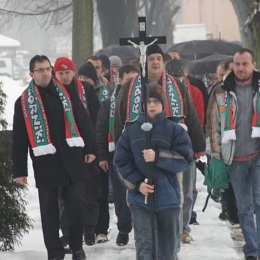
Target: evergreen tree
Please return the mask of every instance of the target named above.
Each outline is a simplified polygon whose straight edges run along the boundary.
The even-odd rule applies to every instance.
[[[20,241],[24,233],[28,233],[28,231],[32,226],[32,220],[28,216],[26,212],[26,206],[27,202],[23,198],[25,194],[26,188],[22,186],[15,182],[12,176],[11,146],[11,131],[6,130],[7,126],[7,122],[4,118],[5,107],[6,103],[6,96],[3,90],[3,84],[4,83],[0,82],[0,208],[1,206],[0,215],[0,251],[14,251],[14,244],[21,244]]]

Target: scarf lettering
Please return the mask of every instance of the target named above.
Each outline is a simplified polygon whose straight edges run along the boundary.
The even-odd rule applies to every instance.
[[[38,88],[32,80],[27,88],[21,96],[21,100],[22,110],[30,143],[35,156],[39,156],[49,154],[53,154],[56,152],[56,148],[52,145],[51,139],[47,117],[45,111],[40,93]],[[65,122],[65,136],[67,143],[70,147],[76,146],[77,147],[84,147],[84,141],[80,136],[74,117],[70,97],[66,89],[60,82],[53,79],[54,85],[63,106]]]

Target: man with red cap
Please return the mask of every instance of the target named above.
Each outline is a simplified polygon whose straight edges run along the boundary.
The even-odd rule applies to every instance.
[[[97,96],[94,90],[92,85],[87,82],[83,82],[75,77],[75,66],[73,62],[67,57],[60,57],[55,60],[54,66],[54,72],[56,76],[63,84],[67,84],[73,86],[77,91],[79,95],[80,99],[86,110],[86,116],[90,115],[89,116],[92,122],[94,127],[95,127],[98,112],[100,104]],[[84,234],[85,241],[87,245],[93,245],[95,241],[94,232],[95,227],[97,223],[99,211],[99,206],[97,200],[100,194],[100,187],[101,187],[99,175],[99,171],[97,167],[97,160],[91,164],[88,164],[87,167],[90,173],[90,179],[85,181],[86,187],[86,200],[87,204],[86,217],[86,223],[85,227]],[[61,204],[61,227],[63,235],[62,240],[65,247],[68,243],[67,239],[68,235],[67,221],[68,217]]]
[[[58,57],[55,62],[54,65],[54,71],[55,75],[59,81],[60,80],[63,84],[71,85],[75,87],[77,89],[83,104],[88,113],[93,124],[93,126],[95,126],[97,114],[99,109],[99,104],[98,99],[93,88],[89,83],[84,82],[84,83],[75,77],[75,66],[73,62],[73,61],[66,57]]]
[[[29,65],[31,80],[29,85],[15,103],[15,109],[13,123],[12,158],[13,168],[13,174],[16,182],[22,185],[26,185],[28,173],[27,161],[28,151],[32,160],[36,185],[38,192],[43,234],[44,242],[47,249],[48,260],[63,260],[65,255],[65,250],[59,238],[59,219],[58,192],[60,188],[66,209],[69,211],[69,244],[72,251],[72,260],[82,260],[86,258],[82,245],[82,236],[85,220],[85,214],[84,181],[89,174],[86,165],[91,163],[96,160],[95,152],[96,154],[95,133],[91,121],[86,115],[86,111],[81,103],[76,91],[73,87],[65,85],[52,76],[52,68],[49,59],[43,55],[35,55],[30,61]]]

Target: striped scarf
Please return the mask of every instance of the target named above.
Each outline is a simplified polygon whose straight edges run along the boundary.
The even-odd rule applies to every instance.
[[[231,140],[236,140],[235,126],[234,123],[233,114],[232,97],[229,92],[225,91],[225,122],[223,135],[222,140],[221,142],[225,144],[226,143],[227,143]],[[256,104],[254,104],[254,113],[252,119],[252,129],[251,138],[260,138],[260,79],[258,82],[258,90],[256,100]]]
[[[117,97],[116,90],[117,92],[116,88],[113,92],[113,93],[110,100],[109,118],[109,124],[108,141],[108,146],[109,152],[111,152],[115,150],[114,137],[114,115],[116,103]]]
[[[179,87],[177,82],[174,77],[168,74],[163,71],[161,76],[162,82],[161,84],[163,89],[165,90],[166,96],[166,100],[164,108],[167,117],[184,115],[184,105],[182,95]],[[141,79],[139,75],[131,80],[128,91],[126,111],[126,121],[132,121],[136,119],[139,114],[141,107]],[[180,123],[185,129],[184,123],[184,119],[182,119]]]
[[[35,156],[39,156],[49,154],[54,154],[56,151],[56,149],[52,143],[50,133],[48,122],[43,103],[37,86],[35,85],[32,79],[26,90],[22,93],[21,98],[21,102],[23,114],[30,143],[32,147]],[[65,135],[67,143],[70,147],[84,147],[84,142],[79,133],[74,117],[70,97],[66,89],[61,82],[53,78],[54,85],[56,90],[63,105],[65,122]]]
[[[88,109],[88,104],[86,96],[86,93],[84,87],[82,83],[79,79],[75,78],[74,78],[77,91],[78,91],[79,97],[86,111],[88,116],[90,116],[89,107]]]

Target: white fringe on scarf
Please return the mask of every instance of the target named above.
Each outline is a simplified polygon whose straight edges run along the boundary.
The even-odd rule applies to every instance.
[[[82,137],[75,137],[73,138],[68,138],[66,139],[67,143],[70,147],[84,147],[85,145],[83,140]]]
[[[53,154],[56,153],[56,148],[51,144],[47,144],[49,145],[45,145],[32,148],[33,150],[34,157],[35,156],[37,156],[35,157],[49,154]]]
[[[188,129],[187,125],[182,123],[178,123],[179,125],[183,127],[185,131],[188,131]]]
[[[109,150],[109,152],[111,152],[115,151],[115,143],[113,142],[109,142],[108,148]]]
[[[229,142],[229,140],[236,140],[236,135],[235,130],[227,130],[229,131],[224,131],[222,139],[222,143],[225,144]]]
[[[260,128],[258,127],[252,127],[252,132],[251,136],[252,138],[256,138],[260,137]]]

